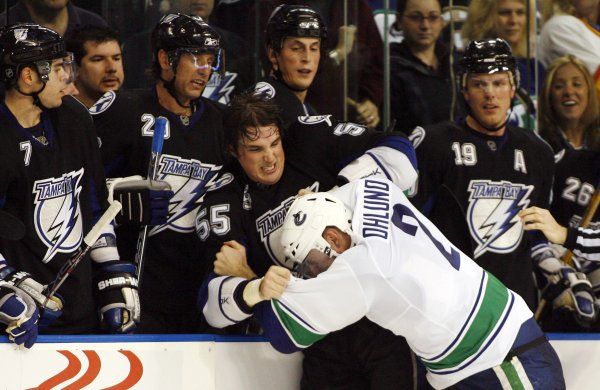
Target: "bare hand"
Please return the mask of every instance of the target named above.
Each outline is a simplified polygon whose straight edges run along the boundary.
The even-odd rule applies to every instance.
[[[275,299],[279,299],[285,290],[292,274],[289,269],[279,266],[271,266],[264,277],[260,285],[260,297],[266,300]]]
[[[313,191],[308,188],[302,188],[304,189],[300,189],[297,194],[298,196],[299,197],[307,195],[314,193],[314,191]]]
[[[216,258],[214,262],[214,271],[217,275],[224,276],[235,276],[250,279],[256,277],[256,275],[248,265],[246,255],[246,251],[245,247],[233,239],[224,243],[220,251],[216,254]]]
[[[380,121],[379,112],[377,107],[370,99],[366,99],[362,102],[357,102],[350,98],[347,98],[347,102],[356,109],[357,113],[357,120],[359,123],[372,128],[376,127]]]
[[[519,212],[519,216],[523,225],[524,230],[540,230],[546,237],[550,241],[557,244],[562,244],[565,242],[567,234],[567,229],[556,222],[554,218],[548,210],[536,207],[530,207]]]

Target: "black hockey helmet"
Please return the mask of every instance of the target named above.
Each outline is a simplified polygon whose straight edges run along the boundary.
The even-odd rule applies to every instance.
[[[47,81],[50,72],[52,60],[60,58],[70,58],[72,65],[72,54],[67,52],[65,48],[65,43],[62,37],[56,32],[50,29],[31,23],[20,23],[5,27],[0,30],[0,77],[3,82],[8,83],[15,79],[23,66],[35,66],[39,75],[43,81]],[[74,78],[74,71],[71,76]]]
[[[461,85],[464,89],[466,85],[466,76],[471,73],[488,74],[493,74],[501,72],[509,72],[512,78],[513,86],[518,89],[519,81],[519,74],[514,56],[508,43],[504,40],[500,38],[495,39],[479,40],[470,42],[460,63],[461,71]]]
[[[302,5],[281,5],[276,8],[268,19],[266,33],[266,44],[276,50],[279,50],[282,46],[283,40],[287,37],[300,37],[321,38],[322,44],[327,35],[327,27],[325,26],[321,17],[315,10],[308,6]]]
[[[202,54],[209,53],[215,55],[215,64],[212,65],[213,71],[220,71],[222,66],[221,36],[200,17],[196,16],[191,16],[178,13],[171,13],[162,17],[154,29],[152,34],[151,41],[153,53],[156,61],[158,52],[161,49],[165,50],[168,55],[170,65],[175,69],[182,53],[186,52],[194,54]]]

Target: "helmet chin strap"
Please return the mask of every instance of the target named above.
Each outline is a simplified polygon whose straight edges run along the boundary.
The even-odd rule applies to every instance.
[[[46,82],[42,82],[42,86],[40,90],[34,92],[28,93],[23,92],[19,87],[17,83],[15,86],[15,90],[21,94],[25,96],[28,96],[33,98],[33,104],[37,106],[41,109],[44,110],[48,110],[48,108],[44,106],[39,97],[39,94],[44,90],[46,86]]]
[[[170,80],[168,81],[160,77],[160,79],[163,83],[164,86],[167,91],[173,98],[179,106],[185,109],[192,108],[192,104],[188,105],[184,105],[179,99],[177,96],[176,91],[174,84],[176,79],[176,74],[174,74],[174,77]]]

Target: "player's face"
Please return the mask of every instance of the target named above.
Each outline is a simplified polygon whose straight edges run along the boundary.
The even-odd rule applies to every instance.
[[[441,9],[438,0],[408,0],[404,13],[400,19],[400,25],[408,44],[412,46],[423,47],[430,47],[434,45],[440,34],[443,27],[443,21],[441,17]]]
[[[117,41],[109,41],[100,43],[88,41],[84,45],[86,55],[82,58],[77,77],[76,85],[80,92],[97,99],[106,92],[110,90],[116,90],[120,88],[124,79],[124,75],[121,50]]]
[[[71,64],[65,59],[57,59],[52,61],[50,72],[48,76],[48,80],[43,90],[39,94],[40,102],[47,108],[54,108],[59,107],[62,103],[62,99],[68,92],[67,88],[72,79],[72,71]]]
[[[569,63],[558,68],[552,81],[550,88],[550,95],[552,107],[558,119],[563,123],[574,122],[578,122],[587,108],[589,91],[584,74],[574,65]]]
[[[496,22],[496,34],[501,38],[506,40],[513,47],[519,43],[523,34],[526,18],[526,11],[524,2],[520,0],[501,0],[498,4],[498,10]]]
[[[493,128],[501,125],[505,122],[508,111],[510,107],[511,100],[514,95],[514,87],[512,86],[509,73],[505,72],[496,74],[470,74],[467,79],[466,87],[463,91],[463,95],[469,106],[475,119],[488,128]]]
[[[215,56],[209,53],[199,54],[193,54],[185,52],[181,54],[177,69],[175,84],[175,91],[185,99],[193,100],[199,98],[210,78],[212,71],[212,67],[215,62]]]
[[[284,169],[285,157],[279,130],[276,125],[258,127],[257,136],[251,140],[245,137],[239,142],[237,150],[237,157],[240,164],[249,178],[255,182],[267,185],[276,184],[280,179]]]
[[[320,58],[320,39],[314,38],[289,37],[284,40],[280,53],[270,50],[270,59],[275,69],[279,69],[286,84],[297,90],[305,90],[309,88],[312,83],[318,69]]]
[[[331,265],[335,259],[326,255],[322,252],[316,249],[310,250],[305,259],[300,265],[297,271],[300,276],[306,278],[313,278],[317,276],[321,273],[326,271]]]

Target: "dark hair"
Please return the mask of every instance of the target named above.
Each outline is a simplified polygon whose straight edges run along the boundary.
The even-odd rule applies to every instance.
[[[397,11],[396,11],[398,15],[403,15],[405,11],[407,4],[409,0],[397,0]],[[442,5],[440,0],[437,0],[440,5],[440,8],[442,8]]]
[[[98,44],[110,41],[115,41],[120,45],[119,35],[117,31],[107,27],[102,27],[90,25],[85,25],[75,30],[66,41],[66,47],[67,51],[73,52],[76,63],[80,65],[83,57],[87,54],[84,47],[86,42],[94,42]]]
[[[272,125],[276,125],[281,136],[283,139],[283,129],[279,106],[273,100],[269,100],[253,91],[248,91],[234,97],[230,105],[225,109],[224,116],[224,133],[226,152],[237,151],[238,143],[244,138],[250,140],[255,140],[258,136],[258,127]]]

